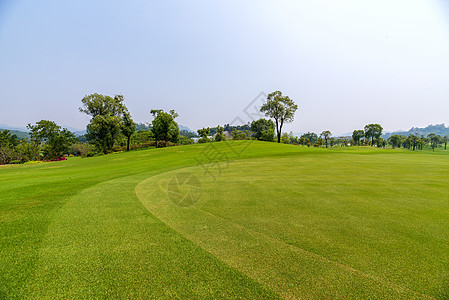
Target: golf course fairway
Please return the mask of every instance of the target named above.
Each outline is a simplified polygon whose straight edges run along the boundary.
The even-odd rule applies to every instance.
[[[360,147],[332,149],[314,148],[263,142],[230,141],[216,143],[127,152],[91,158],[73,158],[60,162],[0,167],[0,299],[136,298],[253,299],[447,299],[449,295],[449,155],[442,151],[434,153]]]

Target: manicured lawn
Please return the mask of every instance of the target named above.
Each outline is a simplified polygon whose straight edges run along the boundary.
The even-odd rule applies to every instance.
[[[362,148],[332,149],[316,149],[262,142],[227,142],[131,152],[85,159],[73,158],[67,161],[32,165],[0,167],[0,298],[280,298],[392,298],[449,298],[449,196],[449,157],[445,151],[413,153],[409,151]],[[192,196],[179,205],[177,201],[191,192]],[[188,184],[182,185],[182,180],[189,178]]]

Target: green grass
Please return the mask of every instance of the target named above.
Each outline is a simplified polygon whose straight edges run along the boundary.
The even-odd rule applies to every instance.
[[[342,149],[316,149],[262,142],[227,142],[131,152],[85,159],[73,158],[63,162],[0,167],[0,298],[181,298],[264,298],[355,299],[362,298],[384,299],[449,298],[449,204],[447,192],[449,187],[449,156],[443,151],[432,153],[358,147]],[[168,198],[167,189],[180,174],[192,174],[201,183],[201,195],[193,206],[178,207]],[[203,165],[197,163],[211,156],[229,160]]]

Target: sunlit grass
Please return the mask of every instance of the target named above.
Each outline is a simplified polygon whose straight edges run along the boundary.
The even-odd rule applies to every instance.
[[[213,152],[226,161],[199,166],[212,148],[206,144],[126,153],[86,159],[72,158],[67,161],[0,168],[0,298],[150,298],[330,298],[423,298],[448,296],[449,208],[447,193],[449,185],[449,158],[444,151],[415,153],[401,149],[389,150],[360,147],[341,149],[319,149],[259,142],[229,142],[213,144]],[[169,200],[166,190],[170,179],[181,172],[195,175],[201,183],[202,194],[194,206],[180,207]],[[189,192],[182,186],[180,193]]]

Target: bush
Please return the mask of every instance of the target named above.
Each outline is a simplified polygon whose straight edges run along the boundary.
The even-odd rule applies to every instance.
[[[181,136],[179,142],[182,145],[194,144],[194,140],[193,139],[186,136]]]
[[[75,144],[70,147],[69,154],[76,156],[81,156],[83,157],[92,156],[95,154],[91,145],[86,143],[78,143],[76,144]]]
[[[20,154],[15,150],[11,148],[4,147],[0,147],[0,164],[8,164],[16,160],[20,160],[21,158]]]

